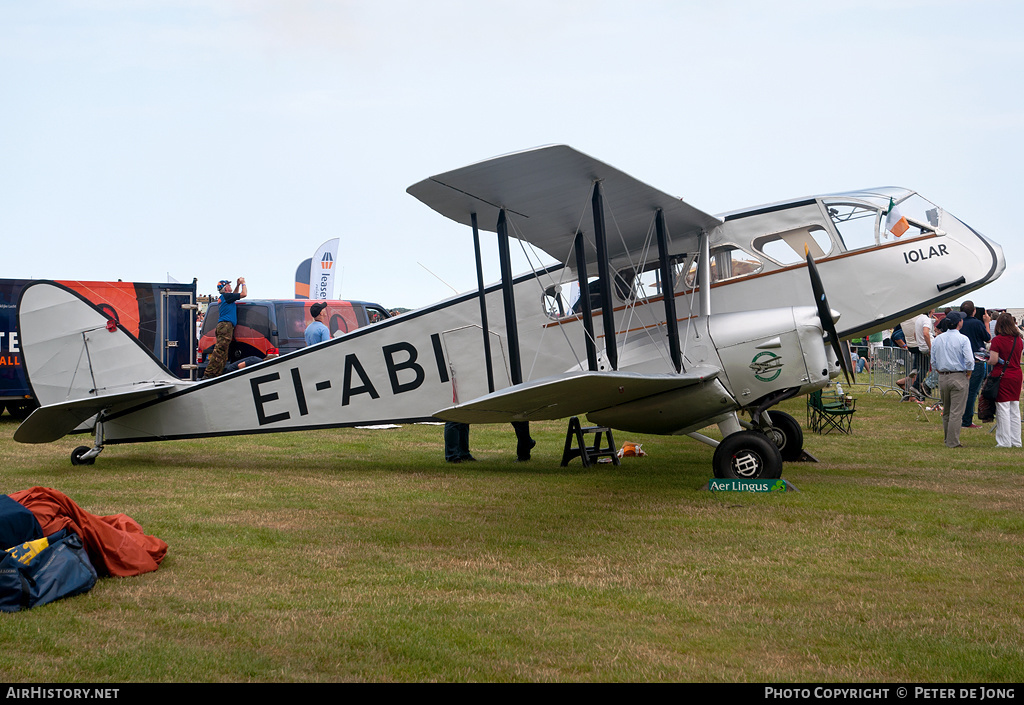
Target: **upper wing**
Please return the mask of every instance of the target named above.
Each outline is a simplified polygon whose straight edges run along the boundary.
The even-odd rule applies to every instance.
[[[471,214],[476,214],[480,229],[495,231],[499,210],[505,209],[511,217],[519,216],[521,227],[514,235],[538,247],[559,261],[566,259],[578,229],[590,231],[589,205],[594,183],[601,181],[606,210],[611,214],[623,238],[608,237],[609,259],[613,260],[644,247],[657,208],[663,210],[668,228],[675,243],[684,240],[680,251],[694,251],[700,232],[720,225],[722,221],[601,162],[564,145],[553,145],[505,155],[431,177],[409,187],[408,192],[441,214],[462,224],[471,225]],[[594,262],[594,255],[591,251],[589,264]]]
[[[507,388],[465,403],[441,410],[434,415],[442,420],[466,423],[497,423],[502,422],[558,419],[600,410],[701,383],[717,377],[717,367],[695,368],[685,374],[646,374],[623,372],[581,372],[559,377],[542,379]]]

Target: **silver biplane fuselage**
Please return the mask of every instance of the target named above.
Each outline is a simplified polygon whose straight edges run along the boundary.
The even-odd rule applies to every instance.
[[[883,328],[995,280],[1005,267],[1000,247],[911,191],[890,188],[809,198],[712,217],[565,146],[555,146],[509,155],[437,176],[410,187],[409,192],[448,217],[473,227],[480,289],[356,331],[349,335],[199,384],[182,383],[108,330],[105,317],[73,293],[51,283],[30,285],[23,293],[19,321],[25,365],[41,407],[15,433],[20,442],[49,442],[76,428],[95,427],[97,440],[82,460],[92,460],[104,444],[437,419],[476,423],[560,418],[586,413],[592,421],[618,429],[665,434],[691,433],[716,422],[728,439],[756,435],[762,412],[782,399],[819,389],[838,373],[837,360],[823,342],[823,331],[848,337]],[[513,278],[509,269],[508,242],[514,237],[565,263]],[[479,266],[479,229],[497,231],[503,280],[484,287]],[[884,228],[891,201],[911,227],[898,239]],[[827,305],[807,275],[816,264],[830,291]],[[750,411],[755,430],[742,431],[739,410]],[[748,447],[735,441],[724,452],[732,455]]]

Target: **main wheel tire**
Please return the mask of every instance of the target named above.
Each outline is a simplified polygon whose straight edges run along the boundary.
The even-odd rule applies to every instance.
[[[83,460],[82,456],[93,448],[87,446],[79,446],[72,451],[71,456],[71,462],[73,466],[88,465],[92,465],[95,461],[95,457]]]
[[[799,459],[803,450],[803,431],[798,421],[790,415],[784,412],[776,410],[767,414],[770,424],[765,430],[765,434],[776,446],[780,451],[783,461],[795,461]]]
[[[727,436],[716,448],[713,459],[714,474],[717,479],[776,479],[781,476],[783,461],[779,449],[766,435],[758,431],[741,431]]]

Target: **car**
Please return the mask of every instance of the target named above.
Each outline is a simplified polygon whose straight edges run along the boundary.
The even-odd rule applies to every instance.
[[[313,319],[308,309],[318,300],[304,299],[246,299],[237,302],[237,324],[234,331],[234,339],[229,348],[228,363],[252,356],[263,357],[274,347],[281,356],[305,347],[304,331]],[[379,304],[361,301],[327,300],[327,324],[333,338],[390,317],[388,311]],[[215,301],[209,304],[200,334],[198,364],[203,369],[216,342],[215,331],[219,316],[219,303]]]

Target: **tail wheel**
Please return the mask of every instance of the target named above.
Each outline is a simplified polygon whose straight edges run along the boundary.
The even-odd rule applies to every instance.
[[[764,434],[758,431],[741,431],[727,436],[716,448],[713,459],[714,477],[722,479],[778,479],[781,475],[783,464],[782,456],[777,446]]]
[[[766,435],[776,446],[780,451],[783,461],[795,461],[799,459],[803,450],[803,431],[798,421],[790,415],[782,411],[774,410],[767,414],[769,425],[763,429]]]
[[[92,465],[95,461],[95,457],[84,459],[81,457],[88,451],[92,450],[92,448],[88,446],[79,446],[72,451],[71,456],[71,462],[73,466],[88,465]]]

